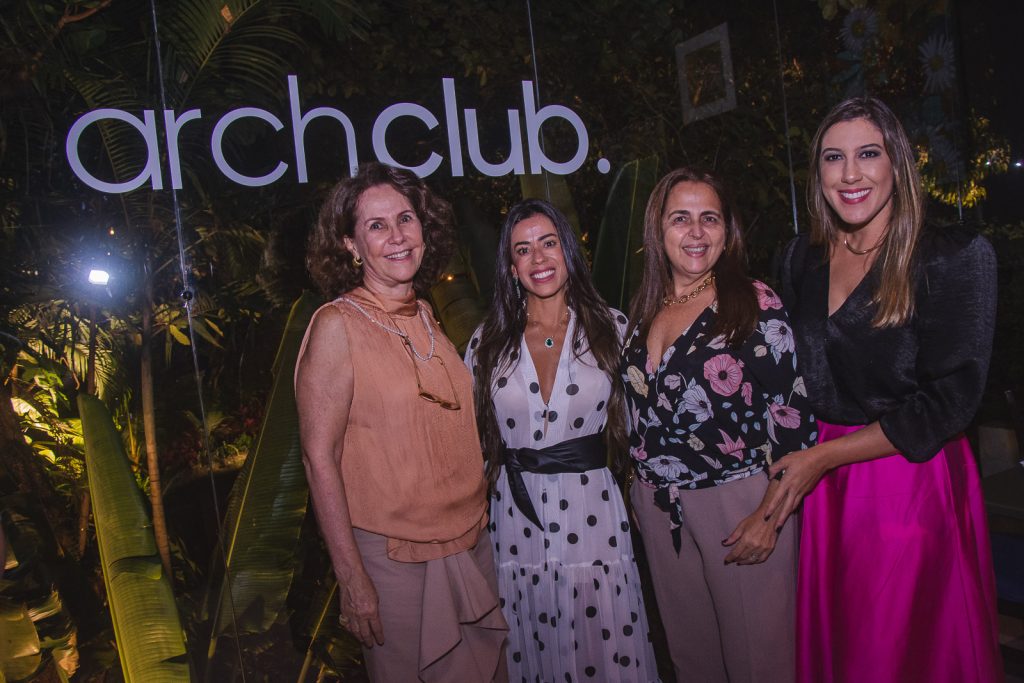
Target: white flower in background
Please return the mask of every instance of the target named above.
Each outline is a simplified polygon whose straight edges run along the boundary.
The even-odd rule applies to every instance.
[[[932,168],[945,180],[954,180],[962,165],[960,154],[952,141],[939,128],[932,128],[928,133],[929,157]]]
[[[866,8],[856,8],[851,10],[844,20],[840,35],[846,49],[859,56],[878,33],[878,20],[877,15],[873,10]]]
[[[955,69],[953,45],[944,33],[934,33],[919,48],[919,53],[926,79],[925,91],[929,93],[936,93],[952,87],[955,77]]]

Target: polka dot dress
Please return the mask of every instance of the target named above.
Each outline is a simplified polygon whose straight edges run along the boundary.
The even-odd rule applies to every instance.
[[[603,681],[658,681],[657,672],[623,502],[609,469],[603,468],[580,474],[522,474],[543,529],[539,529],[514,505],[504,470],[500,474],[491,503],[491,526],[502,609],[510,628],[508,654],[510,681]],[[493,398],[501,435],[508,446],[541,448],[600,431],[606,420],[606,404],[611,386],[589,352],[577,360],[572,348],[576,314],[571,314],[549,402],[545,405],[540,394],[536,370],[524,340],[516,366],[494,382]],[[472,367],[479,329],[471,340],[466,361]],[[622,334],[626,321],[620,312],[612,311]]]

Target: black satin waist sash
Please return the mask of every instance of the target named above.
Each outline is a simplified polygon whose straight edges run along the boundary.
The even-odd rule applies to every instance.
[[[543,529],[524,483],[521,472],[528,472],[546,474],[581,473],[607,466],[607,455],[601,432],[593,434],[565,441],[541,449],[525,448],[505,448],[505,466],[509,486],[514,502],[523,515],[540,528]]]

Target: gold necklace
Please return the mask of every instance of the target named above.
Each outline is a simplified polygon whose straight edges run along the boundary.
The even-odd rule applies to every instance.
[[[543,343],[546,348],[553,348],[554,344],[553,335],[545,338]],[[569,311],[567,307],[559,325],[560,326],[564,325],[567,323],[569,315]],[[535,321],[530,320],[531,316],[529,311],[526,312],[528,324],[535,326],[540,327],[540,323]]]
[[[673,305],[685,303],[695,298],[715,282],[715,277],[713,272],[706,277],[704,281],[688,294],[676,298],[666,297],[662,299],[662,305],[668,307]]]
[[[859,256],[865,255],[879,248],[883,243],[885,235],[883,235],[875,245],[865,250],[857,250],[849,244],[848,239],[844,236],[844,246],[852,253]]]

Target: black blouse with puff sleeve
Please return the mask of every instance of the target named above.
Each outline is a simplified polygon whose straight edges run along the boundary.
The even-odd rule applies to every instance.
[[[913,273],[915,312],[906,325],[880,329],[870,325],[876,310],[870,299],[879,279],[879,268],[873,267],[833,316],[828,315],[829,268],[824,245],[811,245],[808,234],[799,235],[787,246],[783,267],[782,296],[795,331],[797,351],[812,407],[819,420],[842,425],[863,425],[878,421],[885,435],[909,461],[924,462],[934,456],[947,441],[964,430],[977,411],[985,385],[992,346],[996,305],[996,267],[994,249],[986,239],[964,228],[925,228],[920,238]]]

